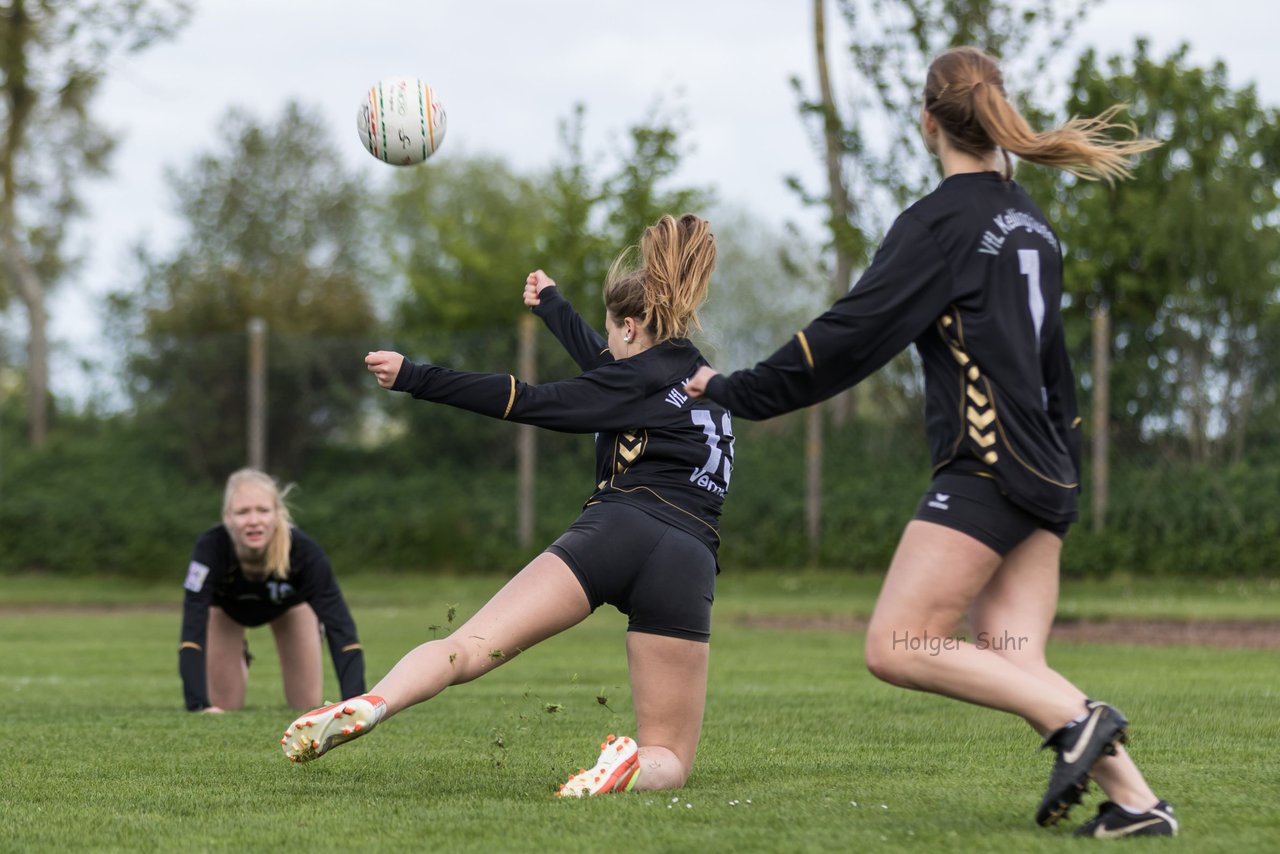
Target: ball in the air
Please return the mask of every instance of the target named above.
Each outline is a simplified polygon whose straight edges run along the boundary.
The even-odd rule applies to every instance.
[[[371,87],[357,111],[357,130],[363,146],[377,159],[395,165],[410,165],[422,162],[438,149],[445,135],[446,115],[437,93],[425,82],[414,78],[388,77]]]

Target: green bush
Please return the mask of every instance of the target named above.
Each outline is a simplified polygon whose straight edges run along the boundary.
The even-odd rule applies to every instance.
[[[591,437],[540,434],[535,535],[530,547],[516,547],[516,481],[512,457],[505,453],[455,458],[438,435],[411,434],[373,450],[329,447],[311,458],[291,500],[297,523],[320,539],[340,573],[438,571],[512,573],[564,530],[592,491],[594,476]],[[10,423],[0,437],[0,570],[179,578],[197,534],[218,521],[222,484],[185,475],[182,461],[142,429],[124,420],[64,419],[46,449],[34,453]],[[805,530],[804,418],[798,415],[761,425],[739,422],[735,464],[722,525],[721,563],[727,570],[793,568],[811,563],[877,573],[887,567],[903,527],[928,483],[930,468],[921,427],[898,429],[860,422],[827,431],[823,471],[823,534],[820,551],[811,560]],[[1224,467],[1129,457],[1114,461],[1108,527],[1102,534],[1092,533],[1086,499],[1064,550],[1064,573],[1073,576],[1139,575],[1210,577],[1275,577],[1280,563],[1280,519],[1258,510],[1280,501],[1280,464],[1265,459]]]
[[[113,421],[82,421],[61,427],[39,453],[28,450],[8,432],[2,437],[4,466],[0,473],[0,571],[44,571],[65,574],[110,574],[150,576],[180,575],[198,533],[216,522],[221,503],[221,486],[184,476],[180,466],[164,458],[144,435]]]

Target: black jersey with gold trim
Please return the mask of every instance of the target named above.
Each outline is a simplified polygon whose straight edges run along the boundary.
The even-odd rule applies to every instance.
[[[302,529],[291,528],[290,570],[284,579],[248,577],[239,563],[227,528],[220,524],[204,532],[196,542],[186,576],[179,660],[187,709],[198,710],[209,706],[206,681],[206,647],[209,606],[217,606],[245,627],[264,625],[300,603],[308,602],[322,623],[343,699],[364,693],[364,659],[355,624],[329,561],[321,546]]]
[[[950,466],[990,473],[1014,502],[1043,519],[1061,522],[1076,519],[1080,442],[1074,381],[1065,346],[1061,319],[1062,255],[1059,241],[1044,215],[1018,185],[990,172],[952,175],[896,219],[864,275],[848,293],[770,357],[753,368],[711,379],[706,396],[725,404],[735,416],[763,419],[823,400],[861,381],[914,341],[921,359],[926,383],[926,424],[935,470]]]
[[[405,360],[392,390],[500,419],[571,433],[595,433],[598,484],[586,503],[624,502],[699,538],[715,551],[719,542],[719,519],[732,472],[733,438],[731,418],[725,408],[713,401],[689,399],[683,384],[707,361],[687,339],[668,340],[627,359],[613,359],[605,340],[586,323],[554,286],[542,289],[536,312],[583,370],[577,377],[540,384],[527,384],[510,375],[463,372]]]

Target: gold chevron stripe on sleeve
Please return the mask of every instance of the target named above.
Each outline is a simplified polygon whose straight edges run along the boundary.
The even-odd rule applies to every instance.
[[[184,642],[180,645],[180,649],[192,649],[198,651],[203,651],[202,646],[193,642]]]
[[[969,435],[979,446],[984,448],[989,447],[996,442],[996,436],[994,432],[984,434],[978,431],[974,426],[970,425],[968,431]]]
[[[983,394],[973,385],[967,385],[967,393],[969,397],[977,406],[985,408],[989,405],[989,399]]]
[[[988,410],[984,413],[980,414],[971,406],[966,409],[967,417],[970,423],[980,428],[985,428],[989,426],[996,417],[994,410]]]
[[[514,404],[516,393],[516,380],[514,376],[510,376],[510,381],[511,385],[509,399],[508,403],[504,412],[501,418],[506,419],[511,411]]]
[[[813,356],[805,335],[803,331],[799,331],[796,336],[802,348],[807,365],[812,370],[815,366]]]
[[[362,650],[363,648],[360,643],[353,643],[342,647],[340,651],[345,652],[356,650]]]

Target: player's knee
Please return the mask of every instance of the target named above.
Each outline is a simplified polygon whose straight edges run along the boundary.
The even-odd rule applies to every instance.
[[[895,649],[891,638],[873,628],[867,635],[864,651],[864,663],[871,674],[882,681],[905,688],[909,683],[908,674],[911,662],[909,654],[903,654],[904,651]]]
[[[864,656],[864,661],[868,671],[876,678],[887,683],[900,686],[904,684],[905,679],[900,665],[889,656],[882,654],[880,650],[867,647]]]
[[[452,637],[430,642],[439,648],[439,653],[446,657],[453,676],[451,683],[455,685],[471,681],[500,665],[514,655],[514,651],[497,649],[483,643],[478,639],[468,639],[456,640]]]

